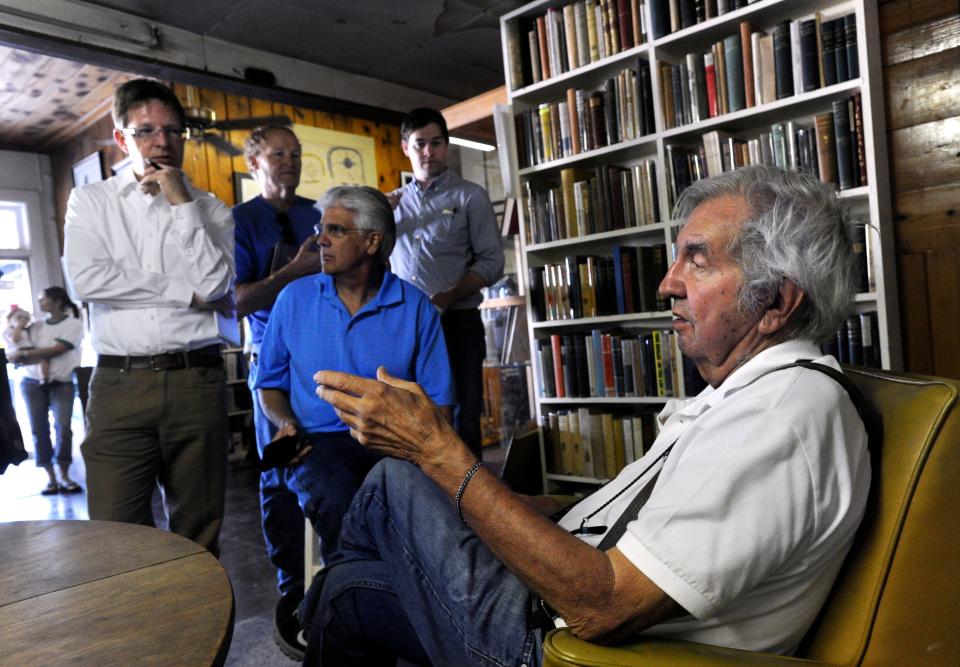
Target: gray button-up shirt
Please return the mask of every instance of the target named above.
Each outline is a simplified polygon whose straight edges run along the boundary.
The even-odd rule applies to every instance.
[[[486,191],[478,185],[461,178],[448,169],[423,190],[415,180],[402,188],[403,195],[395,212],[397,239],[391,258],[391,269],[396,275],[420,288],[430,296],[451,287],[469,271],[477,273],[489,287],[503,275],[504,258],[494,213]],[[450,306],[455,309],[476,307],[482,300],[481,293],[475,293]]]

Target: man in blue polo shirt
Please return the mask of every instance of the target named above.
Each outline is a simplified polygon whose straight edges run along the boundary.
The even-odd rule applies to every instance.
[[[261,481],[264,532],[271,560],[277,568],[281,592],[276,637],[287,654],[302,657],[302,643],[285,631],[279,612],[294,609],[303,594],[303,520],[274,516],[273,498],[295,493],[299,505],[321,538],[321,552],[326,559],[337,547],[342,517],[370,467],[382,457],[359,446],[332,408],[316,396],[313,375],[319,370],[338,370],[373,378],[381,365],[393,375],[420,383],[429,396],[452,416],[453,388],[446,347],[437,311],[424,293],[387,271],[386,263],[395,242],[395,223],[385,195],[370,187],[336,187],[327,192],[318,205],[324,211],[317,238],[324,272],[298,280],[284,288],[276,300],[261,345],[256,386],[265,415],[276,428],[275,438],[264,448],[269,456],[271,444],[287,436],[300,436],[304,443],[287,465],[276,469],[269,487],[266,474]]]
[[[236,295],[238,316],[246,318],[250,334],[251,368],[248,377],[252,391],[255,381],[260,343],[274,302],[281,289],[294,280],[321,271],[321,260],[315,244],[314,225],[320,221],[320,211],[314,208],[315,201],[296,195],[301,175],[301,145],[291,129],[276,125],[266,125],[254,129],[244,144],[244,153],[248,169],[260,188],[261,194],[253,199],[235,206],[232,210],[235,225]],[[258,402],[254,401],[254,419],[259,452],[274,435],[274,428],[263,415]]]

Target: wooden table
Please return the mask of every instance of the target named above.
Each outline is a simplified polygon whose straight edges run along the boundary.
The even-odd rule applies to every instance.
[[[0,524],[0,665],[35,666],[65,665],[155,665],[164,666],[223,665],[232,636],[234,616],[233,592],[225,571],[211,554],[198,545],[177,535],[145,526],[102,521],[31,521]]]

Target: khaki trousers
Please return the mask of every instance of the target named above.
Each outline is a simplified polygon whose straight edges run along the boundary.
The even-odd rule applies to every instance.
[[[154,526],[151,503],[154,486],[159,485],[171,531],[194,541],[216,554],[224,507],[228,431],[226,408],[227,402],[223,368],[188,368],[157,372],[147,369],[120,369],[97,367],[92,375],[87,416],[88,431],[81,447],[87,473],[89,519],[120,521]]]

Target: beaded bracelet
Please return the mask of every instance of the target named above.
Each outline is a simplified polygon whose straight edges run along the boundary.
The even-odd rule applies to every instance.
[[[477,461],[466,474],[456,494],[455,499],[456,508],[458,516],[465,526],[469,527],[469,525],[463,516],[461,504],[462,496],[469,482],[476,473],[483,465],[482,461]]]

